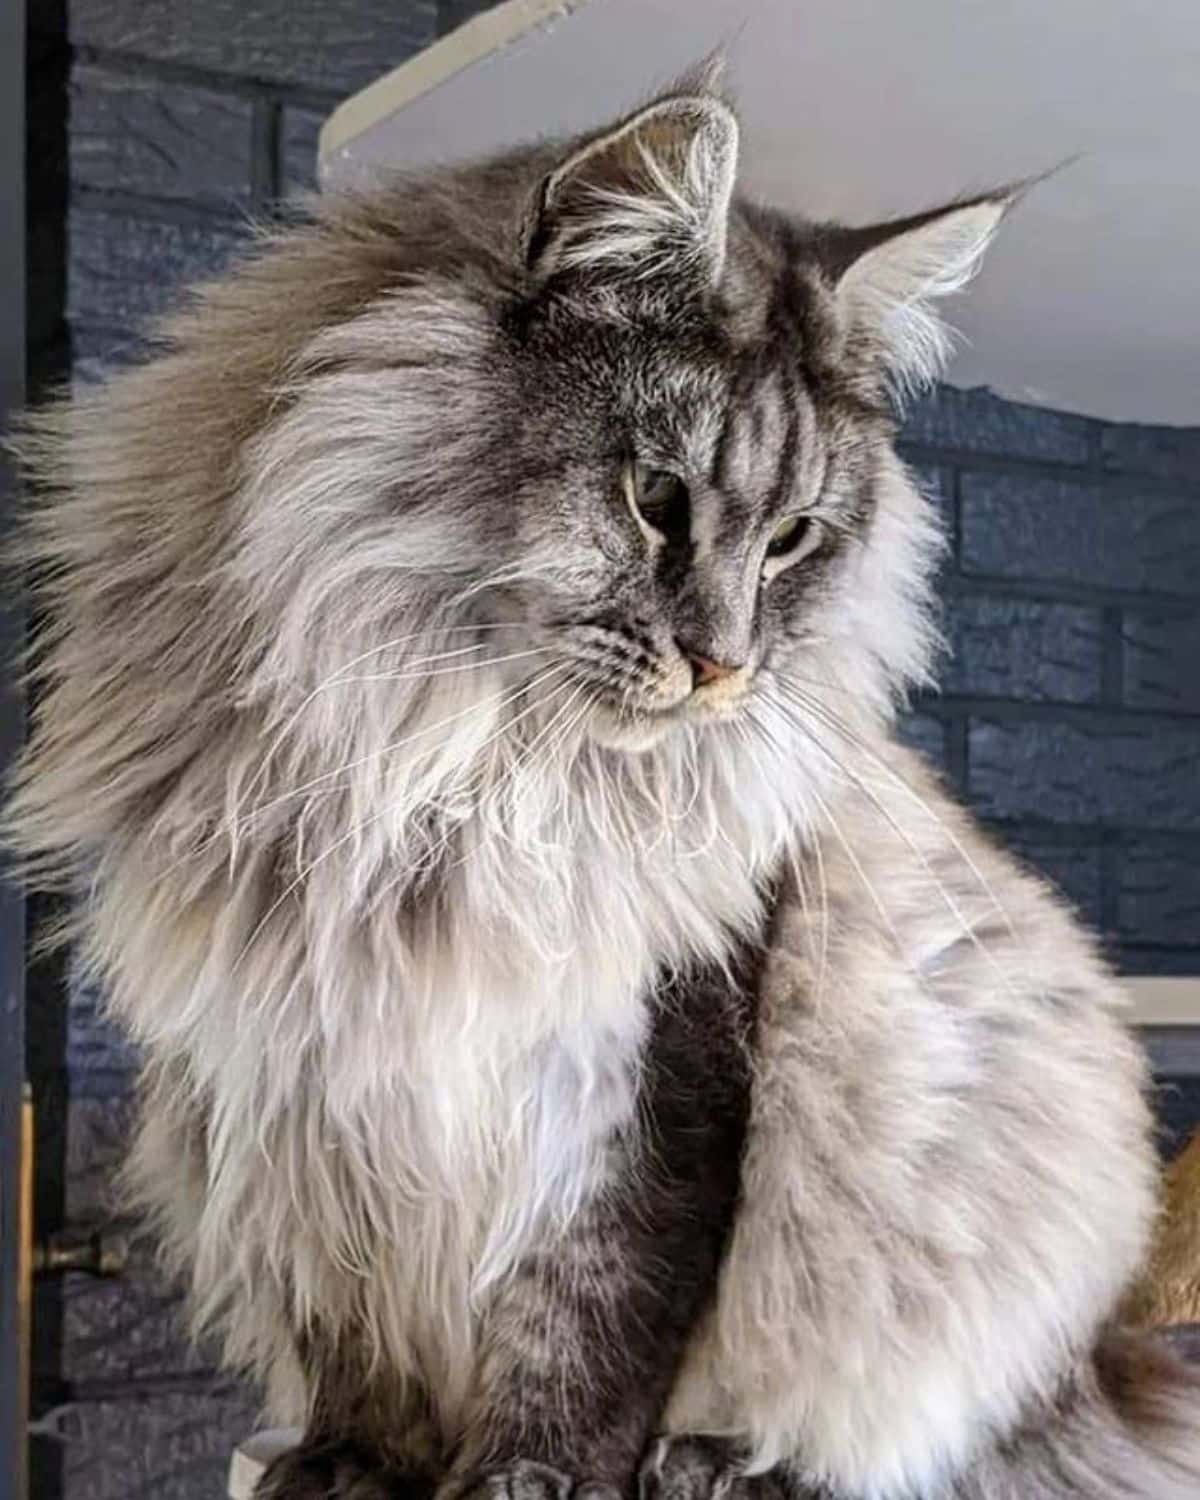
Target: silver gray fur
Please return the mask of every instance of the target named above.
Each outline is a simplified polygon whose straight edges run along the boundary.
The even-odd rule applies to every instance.
[[[449,1491],[465,1483],[484,1419],[516,1357],[550,1363],[585,1406],[591,1350],[558,1341],[513,1308],[520,1267],[595,1213],[635,1113],[656,982],[772,931],[758,1009],[742,1198],[721,1275],[663,1417],[667,1431],[727,1437],[738,1472],[716,1472],[717,1489],[780,1484],[865,1500],[1182,1500],[1200,1493],[1200,1386],[1164,1351],[1105,1331],[1145,1252],[1157,1191],[1139,1056],[1122,1028],[1119,990],[1054,894],[991,845],[890,735],[895,705],[929,672],[935,520],[893,452],[889,393],[929,379],[945,346],[933,299],[966,283],[1008,203],[998,194],[868,233],[797,223],[733,197],[737,120],[712,83],[700,79],[593,138],[322,203],[171,322],[152,361],[31,420],[24,453],[39,494],[25,533],[48,621],[37,662],[38,711],[6,823],[32,881],[85,889],[72,935],[145,1057],[145,1108],[130,1171],[174,1268],[189,1279],[197,1326],[219,1330],[230,1362],[264,1377],[276,1417],[312,1418],[311,1352],[361,1395],[375,1441],[449,1468]],[[691,492],[684,535],[664,537],[628,502],[627,463],[676,471]],[[645,1484],[676,1496],[692,1482],[685,1444],[655,1449]],[[771,532],[802,514],[805,545],[769,558]],[[577,1283],[603,1295],[602,1258],[579,1256]],[[695,690],[689,653],[730,668]]]

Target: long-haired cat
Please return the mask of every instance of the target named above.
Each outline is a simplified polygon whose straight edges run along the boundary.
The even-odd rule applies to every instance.
[[[891,392],[929,378],[944,344],[932,301],[965,283],[1010,200],[997,193],[866,230],[807,223],[735,198],[737,119],[711,80],[696,80],[593,136],[324,202],[169,324],[151,361],[31,421],[24,452],[39,496],[24,533],[44,615],[34,724],[7,821],[30,878],[78,893],[74,940],[145,1055],[143,1113],[130,1171],[205,1326],[308,1435],[262,1482],[269,1497],[501,1494],[531,1500],[586,1490],[683,1500],[756,1492],[853,1500],[1165,1500],[1200,1494],[1200,1382],[1165,1344],[1111,1326],[1147,1246],[1156,1188],[1141,1060],[1121,1026],[1119,990],[1054,894],[984,840],[891,732],[896,705],[929,668],[935,520],[894,453]]]

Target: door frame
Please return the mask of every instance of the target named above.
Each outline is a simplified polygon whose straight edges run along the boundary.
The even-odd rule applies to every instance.
[[[19,1273],[21,1208],[22,1104],[25,1067],[24,997],[26,958],[25,902],[19,890],[7,883],[0,884],[0,1495],[20,1496],[25,1468],[27,1392],[21,1349],[21,1291]],[[26,8],[22,0],[0,2],[0,287],[4,290],[0,322],[0,434],[24,402],[26,371],[26,271],[25,116]],[[7,592],[0,596],[0,770],[8,767],[24,736],[24,701],[16,661],[25,641],[24,601]],[[16,478],[8,461],[0,454],[0,536],[9,531],[16,499]]]

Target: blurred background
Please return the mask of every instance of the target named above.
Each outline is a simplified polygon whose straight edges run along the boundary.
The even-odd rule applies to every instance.
[[[940,694],[917,705],[904,730],[994,831],[1060,886],[1129,975],[1200,975],[1200,427],[1129,425],[1015,403],[944,385],[907,417],[902,450],[940,505],[953,544],[941,578],[951,653]],[[61,382],[86,382],[137,353],[139,325],[168,306],[183,284],[210,275],[289,194],[313,187],[318,128],[337,103],[486,6],[449,0],[30,0],[23,48],[2,64],[25,82],[25,189],[13,160],[8,171],[9,255],[24,247],[24,276],[15,263],[6,334],[12,402],[21,372],[33,401]],[[155,1278],[147,1254],[135,1251],[112,1277],[77,1270],[38,1279],[34,1307],[32,1496],[48,1500],[218,1500],[231,1448],[255,1424],[255,1395],[222,1378],[181,1336],[175,1296]],[[106,1199],[131,1114],[132,1056],[98,1019],[94,999],[57,966],[27,964],[19,909],[8,908],[4,928],[7,994],[28,990],[24,1072],[32,1085],[37,1119],[36,1234],[77,1236],[81,1263],[104,1250],[87,1236],[114,1231]],[[1157,1049],[1165,1154],[1200,1115],[1199,1050],[1180,1026]],[[17,1011],[9,1004],[0,1041],[10,1124],[21,1069]],[[10,1363],[1,1388],[9,1421],[16,1405]],[[19,731],[19,706],[8,700],[5,735]],[[11,1219],[6,1219],[6,1276],[11,1275]]]

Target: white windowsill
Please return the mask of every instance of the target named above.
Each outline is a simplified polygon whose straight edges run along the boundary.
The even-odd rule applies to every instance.
[[[1122,982],[1133,1003],[1133,1011],[1130,1019],[1136,1025],[1150,1027],[1200,1026],[1200,977],[1183,977],[1179,978],[1127,978]]]
[[[1131,1022],[1138,1028],[1143,1043],[1157,1073],[1177,1077],[1200,1077],[1200,977],[1175,978],[1127,978],[1122,982],[1132,1001]]]

